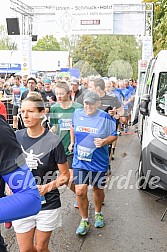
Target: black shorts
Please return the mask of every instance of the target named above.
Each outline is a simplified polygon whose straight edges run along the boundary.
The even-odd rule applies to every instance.
[[[112,147],[112,143],[108,145],[108,149],[109,155],[110,157]]]
[[[19,106],[13,106],[13,111],[12,109],[13,116],[17,116],[18,112]]]
[[[121,119],[116,119],[116,131],[117,131],[119,123],[119,120]]]
[[[73,154],[71,154],[67,156],[67,160],[69,168],[70,169],[72,169],[72,164],[73,158]]]

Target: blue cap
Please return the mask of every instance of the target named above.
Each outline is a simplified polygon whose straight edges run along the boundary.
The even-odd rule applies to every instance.
[[[51,80],[47,78],[48,79],[44,79],[43,83],[44,81],[44,85],[46,83],[50,83],[51,85]]]

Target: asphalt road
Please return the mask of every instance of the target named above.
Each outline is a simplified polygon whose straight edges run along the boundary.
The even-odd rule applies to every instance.
[[[93,225],[94,221],[94,208],[91,189],[89,189],[89,212],[91,227],[90,232],[84,237],[79,237],[74,233],[80,221],[79,211],[72,206],[75,199],[74,195],[69,189],[63,188],[61,190],[61,194],[63,213],[63,227],[55,231],[52,236],[50,244],[50,250],[53,252],[106,252],[110,251],[117,252],[152,252],[156,251],[163,252],[167,252],[167,214],[162,222],[161,217],[167,206],[166,198],[157,202],[158,197],[165,196],[167,192],[162,191],[157,189],[153,191],[146,192],[136,189],[136,174],[140,153],[140,144],[136,133],[129,135],[123,135],[119,137],[115,155],[115,159],[112,163],[112,175],[108,184],[108,188],[105,189],[106,193],[105,202],[103,209],[106,224],[104,228],[100,229],[96,229]],[[11,252],[19,252],[13,229],[5,231],[2,227],[7,243],[9,244],[8,249]]]

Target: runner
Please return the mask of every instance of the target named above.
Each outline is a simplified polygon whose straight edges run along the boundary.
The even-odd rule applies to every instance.
[[[88,91],[84,97],[84,109],[79,109],[74,112],[73,117],[71,131],[71,142],[70,147],[72,148],[74,144],[74,156],[72,165],[74,172],[74,179],[75,187],[80,214],[82,218],[80,224],[75,232],[80,235],[85,235],[88,231],[90,226],[88,216],[88,198],[87,194],[88,188],[88,184],[91,183],[93,187],[94,200],[95,208],[95,227],[100,228],[104,226],[104,219],[101,210],[104,199],[104,192],[105,180],[108,178],[105,175],[108,169],[109,164],[109,160],[108,145],[112,142],[117,139],[116,133],[116,129],[115,120],[107,113],[103,111],[98,109],[99,105],[100,97],[95,92]]]
[[[21,90],[21,85],[20,78],[19,76],[15,76],[14,79],[14,85],[12,87],[12,99],[11,103],[13,104],[13,112],[12,110],[13,118],[13,129],[16,130],[17,128],[17,117],[20,104]]]
[[[68,84],[65,82],[58,82],[56,85],[55,92],[57,100],[57,103],[52,106],[51,109],[50,117],[51,117],[50,121],[52,126],[53,126],[53,131],[55,128],[55,133],[60,136],[61,139],[64,146],[65,151],[70,171],[70,179],[69,184],[70,188],[74,193],[75,191],[73,180],[73,171],[72,166],[73,154],[73,150],[69,151],[68,146],[69,148],[70,142],[70,128],[72,121],[72,116],[74,111],[78,108],[84,107],[80,104],[71,100],[70,97],[71,93]],[[74,206],[77,207],[77,203],[75,201]]]
[[[41,124],[45,112],[44,103],[41,97],[34,95],[26,98],[22,101],[21,108],[21,113],[24,124],[26,128],[21,130],[16,131],[16,136],[18,141],[21,145],[25,156],[26,161],[32,171],[33,174],[36,179],[41,197],[42,210],[38,214],[21,220],[13,221],[13,225],[16,235],[20,251],[48,251],[49,240],[53,230],[61,225],[61,208],[60,195],[58,189],[58,187],[66,183],[70,177],[66,157],[64,152],[64,148],[59,137],[55,135],[47,129],[44,128]],[[57,176],[57,172],[59,172],[60,176]],[[34,242],[34,237],[35,239],[35,245]]]

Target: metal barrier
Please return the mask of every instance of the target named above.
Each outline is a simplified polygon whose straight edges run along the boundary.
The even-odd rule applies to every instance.
[[[5,97],[1,98],[1,100],[4,104],[6,106],[7,114],[7,122],[10,123],[8,124],[12,126],[13,124],[13,113],[12,112],[13,108],[13,104],[11,104],[12,98],[13,97]]]

